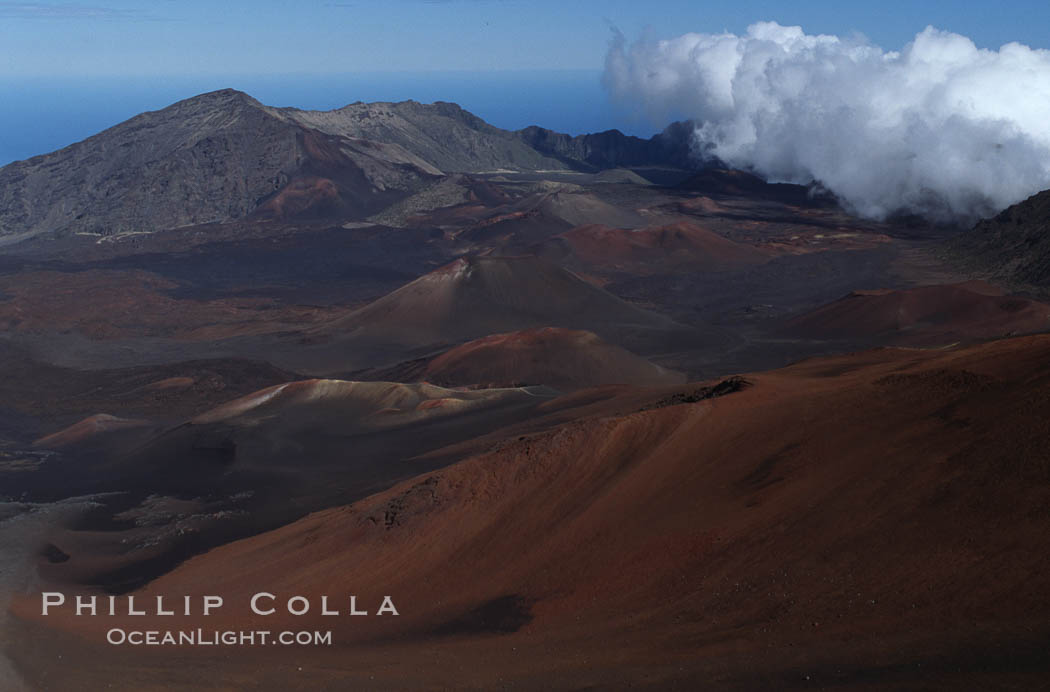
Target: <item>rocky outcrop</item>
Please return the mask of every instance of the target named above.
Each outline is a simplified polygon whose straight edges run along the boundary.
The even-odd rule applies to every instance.
[[[978,222],[973,229],[955,239],[951,247],[963,261],[996,277],[1015,284],[1044,288],[1050,287],[1050,190],[1046,190],[1010,207],[994,217]]]
[[[520,130],[516,134],[533,149],[556,158],[565,165],[576,170],[593,171],[619,167],[648,166],[666,166],[692,168],[697,165],[690,153],[693,124],[685,122],[676,122],[660,133],[649,139],[628,136],[617,130],[573,136],[534,126]]]
[[[334,136],[355,138],[397,145],[423,159],[444,172],[476,172],[500,170],[538,170],[567,168],[565,164],[529,146],[513,133],[495,127],[453,103],[422,104],[414,101],[395,103],[356,103],[331,111],[304,111],[296,109],[281,109],[279,113],[293,122]]]

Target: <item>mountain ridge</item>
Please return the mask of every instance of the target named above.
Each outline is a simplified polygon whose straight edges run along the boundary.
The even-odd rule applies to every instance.
[[[0,167],[0,246],[37,236],[89,235],[98,236],[144,233],[210,223],[225,223],[258,215],[262,218],[362,220],[413,193],[433,179],[452,172],[582,170],[626,160],[617,150],[631,150],[630,162],[644,161],[646,149],[621,133],[570,139],[565,134],[546,138],[560,144],[536,148],[530,144],[530,135],[499,129],[457,105],[445,102],[424,104],[413,101],[368,103],[356,102],[330,112],[271,107],[236,89],[222,89],[185,99],[159,110],[147,111],[67,147]],[[666,144],[651,148],[655,164],[664,163]],[[589,145],[569,146],[578,140]]]

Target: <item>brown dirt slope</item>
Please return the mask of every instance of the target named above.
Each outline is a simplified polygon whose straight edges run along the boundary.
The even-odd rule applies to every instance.
[[[754,386],[716,399],[578,420],[543,433],[515,438],[475,458],[415,479],[347,507],[317,513],[282,529],[243,540],[190,560],[140,594],[223,594],[231,605],[217,618],[180,618],[180,626],[332,629],[336,647],[300,650],[292,666],[268,666],[264,680],[252,664],[273,652],[248,651],[224,662],[230,679],[257,687],[359,685],[374,689],[519,687],[523,688],[764,689],[778,688],[953,689],[1009,684],[1027,688],[1050,673],[1046,623],[1050,613],[1050,453],[1050,337],[1037,335],[948,351],[884,349],[812,361],[753,377]],[[70,666],[47,668],[53,685],[86,656],[107,656],[133,676],[165,673],[187,685],[213,680],[219,653],[196,650],[126,653],[104,644],[79,644],[64,651]],[[352,593],[373,613],[385,594],[395,599],[400,617],[340,617],[275,615],[260,621],[247,615],[246,598],[262,588],[276,594],[339,597]],[[39,619],[34,599],[17,606],[20,617],[80,631],[94,642],[123,619]]]
[[[897,343],[921,345],[945,344],[957,341],[968,341],[1044,331],[1050,328],[1050,305],[1017,296],[1008,296],[989,284],[976,281],[961,284],[925,286],[904,290],[855,291],[843,298],[792,320],[787,327],[789,331],[809,337],[838,339],[890,337]]]

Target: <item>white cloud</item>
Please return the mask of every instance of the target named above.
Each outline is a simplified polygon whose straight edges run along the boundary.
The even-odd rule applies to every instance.
[[[751,169],[773,180],[803,183],[818,179],[860,214],[878,219],[898,211],[918,212],[940,220],[971,219],[1000,209],[1050,186],[1050,52],[1010,43],[995,51],[979,50],[968,37],[927,28],[899,52],[887,52],[860,39],[806,34],[799,28],[770,23],[753,24],[745,34],[687,34],[663,42],[644,39],[630,45],[618,35],[606,58],[605,84],[615,99],[637,105],[655,120],[686,116],[697,121],[695,144],[698,154],[714,155],[731,166]]]

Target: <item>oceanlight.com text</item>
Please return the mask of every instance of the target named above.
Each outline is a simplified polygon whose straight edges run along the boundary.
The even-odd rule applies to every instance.
[[[119,646],[332,646],[332,631],[282,631],[278,632],[257,630],[245,631],[192,629],[194,630],[128,630],[113,628],[106,632],[106,639],[109,644]]]

